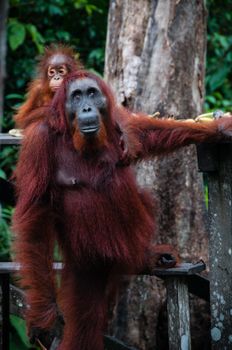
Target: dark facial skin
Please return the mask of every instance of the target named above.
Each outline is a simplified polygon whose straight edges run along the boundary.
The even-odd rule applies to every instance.
[[[66,110],[69,117],[72,123],[76,119],[77,124],[80,131],[84,136],[92,136],[97,134],[99,130],[101,118],[106,118],[106,109],[107,105],[105,96],[102,93],[96,81],[90,78],[84,78],[82,79],[78,79],[70,83],[67,94]]]

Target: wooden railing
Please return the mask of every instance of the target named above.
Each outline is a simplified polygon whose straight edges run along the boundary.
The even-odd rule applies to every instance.
[[[205,144],[198,146],[198,158],[199,170],[207,174],[209,205],[208,215],[209,219],[209,249],[210,293],[211,321],[211,344],[212,350],[232,349],[232,144],[229,143],[225,144]]]
[[[170,349],[181,349],[182,344],[186,344],[185,349],[190,349],[191,338],[190,333],[189,292],[193,293],[202,298],[207,298],[209,291],[209,281],[198,274],[205,269],[205,264],[201,262],[194,264],[186,263],[174,268],[167,269],[159,268],[155,268],[154,271],[150,276],[156,276],[163,279],[167,288],[168,326],[169,324],[169,339]],[[9,350],[9,314],[15,314],[23,318],[23,312],[25,307],[24,296],[23,292],[9,283],[10,279],[10,274],[18,273],[20,267],[18,263],[4,262],[0,262],[0,278],[2,290],[2,349]],[[106,350],[137,350],[126,345],[113,337],[105,336],[105,346]],[[50,350],[55,350],[59,340],[54,338],[53,343],[48,345]],[[62,269],[62,263],[54,263],[54,269],[58,271]]]

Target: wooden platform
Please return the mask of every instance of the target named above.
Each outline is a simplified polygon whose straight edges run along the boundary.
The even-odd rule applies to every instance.
[[[0,133],[0,144],[5,145],[16,145],[21,143],[22,137],[20,137],[12,136],[7,133]]]

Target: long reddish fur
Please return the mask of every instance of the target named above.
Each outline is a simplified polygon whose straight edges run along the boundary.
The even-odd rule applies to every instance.
[[[34,122],[26,131],[16,171],[18,194],[18,201],[14,217],[14,231],[17,236],[15,246],[16,258],[23,266],[21,285],[27,288],[27,299],[30,305],[27,315],[28,327],[35,326],[41,328],[50,327],[56,316],[55,299],[64,316],[65,324],[63,339],[58,350],[103,350],[103,342],[102,333],[104,329],[107,291],[117,272],[139,271],[151,263],[157,263],[161,253],[170,252],[170,248],[166,246],[150,248],[150,241],[155,229],[153,207],[149,194],[139,189],[128,161],[132,164],[142,159],[164,154],[186,145],[231,136],[232,128],[231,118],[225,118],[207,123],[182,122],[173,120],[159,120],[143,115],[134,116],[129,112],[117,106],[109,88],[102,80],[91,73],[82,71],[69,76],[57,93],[50,109],[38,110],[38,118],[44,112],[43,122]],[[95,79],[107,99],[108,119],[104,123],[106,139],[102,138],[100,143],[95,142],[83,144],[83,138],[79,144],[76,127],[70,126],[65,111],[65,103],[68,84],[75,79],[81,79],[85,77]],[[52,252],[54,240],[56,238],[63,253],[64,265],[61,287],[57,293],[52,272]],[[57,169],[65,169],[79,180],[79,187],[73,188],[57,185],[56,175]],[[128,156],[124,164],[121,155],[119,126],[123,135],[128,152]],[[53,281],[46,288],[48,277]],[[152,249],[154,253],[151,260],[148,260]]]
[[[61,44],[56,45],[52,45],[45,48],[44,55],[40,57],[37,69],[37,75],[28,86],[28,91],[26,101],[18,108],[17,112],[14,117],[16,127],[24,129],[33,122],[38,120],[38,115],[36,118],[31,112],[42,106],[47,106],[51,101],[54,95],[54,94],[49,87],[49,82],[47,74],[48,71],[49,61],[53,56],[57,54],[63,54],[66,58],[66,63],[69,72],[73,72],[83,68],[82,64],[76,59],[75,54],[72,48]]]

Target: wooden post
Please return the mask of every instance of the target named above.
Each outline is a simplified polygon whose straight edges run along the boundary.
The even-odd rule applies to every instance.
[[[190,320],[189,301],[188,283],[184,277],[173,277],[166,280],[167,294],[167,300],[168,322],[168,327],[169,343],[171,346],[171,350],[191,350]]]
[[[210,246],[209,250],[210,264],[210,290],[211,312],[211,328],[212,350],[226,350],[232,349],[232,214],[231,210],[232,192],[232,144],[219,144],[216,156],[218,163],[218,171],[208,173],[209,203],[210,237]]]
[[[198,273],[205,270],[205,263],[201,261],[195,264],[189,263],[184,263],[180,264],[176,267],[167,269],[159,268],[155,268],[152,275],[155,275],[160,278],[164,279],[166,283],[167,293],[168,328],[169,342],[169,350],[191,350],[190,320],[189,301],[189,291],[194,292],[194,288],[191,287],[193,277],[199,277],[194,279],[197,285],[204,290],[204,293],[200,293],[199,297],[204,297],[206,287],[204,282],[200,281],[200,277]]]

